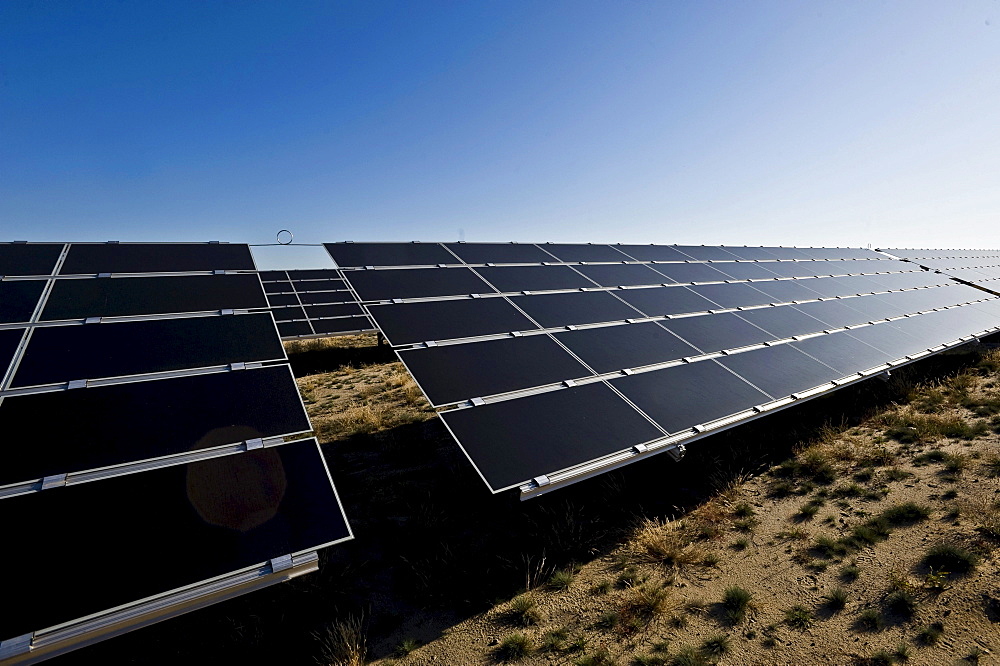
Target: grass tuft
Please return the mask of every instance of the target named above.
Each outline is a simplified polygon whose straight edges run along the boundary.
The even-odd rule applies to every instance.
[[[710,656],[721,656],[728,653],[731,649],[729,636],[725,634],[716,634],[705,639],[702,643],[699,649],[703,654]]]
[[[932,569],[957,574],[968,574],[978,566],[979,557],[971,551],[956,545],[945,543],[940,543],[930,548],[925,554],[923,561],[924,565]]]
[[[530,638],[526,635],[522,633],[515,633],[507,636],[494,651],[498,659],[505,661],[518,661],[526,657],[534,651],[534,647]]]
[[[743,621],[750,604],[752,597],[751,593],[746,589],[736,585],[731,585],[726,588],[724,592],[722,604],[726,619],[733,624],[737,624]]]
[[[848,591],[844,588],[838,586],[825,595],[824,598],[827,608],[833,611],[840,611],[846,606],[849,595]]]
[[[785,623],[792,627],[803,631],[813,625],[814,619],[814,615],[812,611],[804,606],[800,605],[795,605],[785,611]]]

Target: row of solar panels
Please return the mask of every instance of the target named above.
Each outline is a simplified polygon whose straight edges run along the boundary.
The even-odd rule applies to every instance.
[[[312,430],[247,245],[216,244],[34,244],[0,243],[0,429],[8,445],[0,472],[0,519],[8,535],[21,535],[0,548],[0,566],[14,574],[5,581],[0,624],[0,660],[22,663],[40,660],[86,643],[309,571],[318,567],[317,549],[348,539],[351,534],[316,439],[301,439]]]
[[[950,277],[978,286],[996,293],[1000,288],[1000,251],[958,251],[885,249],[884,253],[916,264],[928,270],[937,271]]]
[[[653,452],[669,450],[715,429],[749,419],[930,353],[1000,328],[1000,298],[871,250],[652,246],[338,243],[326,246],[345,278],[472,462],[494,493],[517,486],[530,496]],[[539,260],[543,252],[548,258],[538,265],[494,265]]]
[[[262,271],[260,275],[270,308],[283,338],[287,339],[361,333],[375,330],[362,308],[355,294],[344,281],[340,270],[333,269],[315,270]]]

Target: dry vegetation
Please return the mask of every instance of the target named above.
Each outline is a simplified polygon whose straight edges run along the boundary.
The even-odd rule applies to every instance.
[[[989,663],[1000,648],[1000,436],[1000,396],[996,385],[1000,354],[988,353],[974,366],[945,379],[911,388],[903,401],[852,428],[827,428],[792,457],[754,478],[737,478],[721,492],[676,519],[640,518],[625,540],[605,556],[558,575],[556,583],[540,581],[511,600],[452,627],[441,638],[375,663],[404,665],[521,663],[626,666],[724,664],[914,664]]]

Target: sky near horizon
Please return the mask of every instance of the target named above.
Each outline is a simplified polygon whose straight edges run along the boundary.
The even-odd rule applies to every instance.
[[[993,1],[664,1],[294,2],[249,1],[55,2],[8,0],[0,4],[0,239],[274,242],[276,231],[289,228],[302,243],[344,240],[523,241],[911,247],[1000,247],[1000,3]]]

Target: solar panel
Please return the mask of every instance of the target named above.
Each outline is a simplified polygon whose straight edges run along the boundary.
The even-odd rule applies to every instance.
[[[941,273],[949,277],[960,280],[995,293],[1000,293],[1000,256],[999,250],[913,249],[886,249],[882,252],[914,263],[918,265]]]
[[[250,314],[92,324],[36,328],[14,376],[12,388],[51,384],[77,380],[159,373],[192,368],[206,368],[241,363],[282,360],[286,358],[279,339],[274,334],[274,323],[269,314]]]
[[[440,264],[462,263],[441,245],[436,243],[325,243],[325,247],[339,268],[374,266],[436,266]]]
[[[0,548],[0,562],[6,570],[19,572],[5,581],[4,601],[18,612],[5,614],[3,635],[13,637],[162,595],[190,585],[239,572],[265,576],[278,571],[280,559],[291,554],[292,559],[351,537],[316,441],[306,441],[150,471],[0,500],[0,519],[11,534],[31,535],[31,548]],[[227,591],[226,580],[217,580],[217,594]]]
[[[350,277],[351,284],[361,301],[390,300],[394,298],[418,298],[488,293],[494,291],[469,268],[455,267],[442,269],[374,270],[353,271]]]
[[[147,459],[195,452],[238,444],[253,440],[307,432],[311,429],[288,365],[238,371],[214,373],[143,382],[119,384],[82,389],[9,396],[0,403],[0,419],[8,442],[37,442],[31,446],[14,446],[6,448],[4,465],[0,470],[0,486],[18,483],[32,483],[44,477],[122,465],[135,461],[137,455]],[[45,440],[38,442],[38,430],[44,422]]]
[[[46,284],[45,280],[20,280],[18,281],[0,281],[0,324],[29,322],[38,304]]]
[[[88,275],[108,273],[143,273],[198,272],[224,270],[241,270],[252,271],[256,269],[248,246],[244,244],[198,243],[72,243],[58,275]]]
[[[268,304],[275,319],[281,338],[288,339],[343,335],[375,331],[374,326],[362,308],[357,295],[344,281],[340,269],[316,269],[312,270],[267,271],[260,273]],[[383,275],[400,271],[377,271]]]
[[[684,442],[888,368],[1000,326],[1000,300],[869,250],[846,248],[747,248],[692,246],[620,246],[545,244],[536,246],[554,260],[524,266],[469,266],[489,285],[505,295],[420,296],[421,302],[405,301],[413,292],[391,287],[364,306],[400,356],[471,460],[494,492],[517,484],[528,497],[656,451],[677,451]],[[465,259],[500,264],[506,257],[523,263],[535,256],[529,246],[486,246],[463,255],[460,243],[446,266],[394,271],[447,274]],[[594,442],[577,422],[604,408],[624,420],[619,439],[596,425]],[[344,271],[348,284],[357,276],[388,271]]]
[[[51,275],[64,248],[64,244],[30,243],[7,243],[0,243],[0,277],[7,276],[46,276]]]
[[[248,311],[269,306],[246,247],[209,244],[59,244],[52,263],[17,270],[50,274],[46,279],[3,279],[0,289],[0,425],[7,443],[0,473],[0,517],[7,527],[32,536],[32,549],[0,549],[0,564],[17,569],[20,579],[5,586],[5,601],[19,611],[0,620],[0,659],[36,660],[317,569],[316,548],[351,537],[315,440],[286,444],[286,439],[312,430],[270,312]],[[109,277],[114,273],[139,273],[141,277]],[[4,261],[21,258],[4,249]],[[72,549],[72,567],[66,564],[67,548]]]
[[[268,304],[256,276],[251,274],[234,274],[230,275],[198,275],[159,277],[110,278],[55,281],[40,320],[46,321],[95,317],[111,317],[258,308],[267,308]]]
[[[553,257],[534,245],[528,244],[500,243],[448,243],[444,245],[462,261],[468,264],[509,263],[538,263],[552,261]]]

